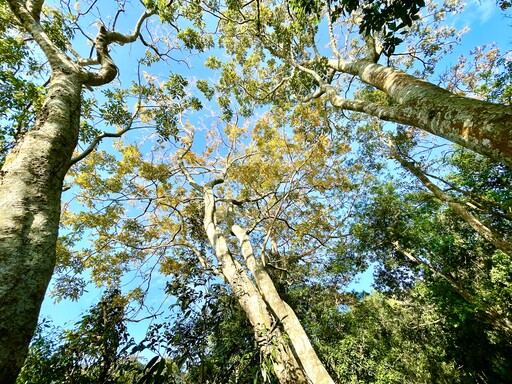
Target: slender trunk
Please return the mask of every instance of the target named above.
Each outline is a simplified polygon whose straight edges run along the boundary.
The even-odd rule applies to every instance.
[[[239,239],[243,256],[249,269],[254,276],[258,287],[265,301],[281,323],[285,332],[289,338],[294,351],[302,366],[310,382],[317,384],[333,384],[334,382],[318,357],[312,345],[297,316],[293,310],[280,296],[271,278],[258,260],[254,256],[253,249],[245,230],[235,224],[231,229],[235,235]]]
[[[307,382],[302,370],[301,365],[291,350],[288,342],[288,338],[283,335],[276,321],[271,314],[262,296],[240,264],[232,257],[224,237],[216,226],[215,209],[215,198],[211,187],[204,187],[205,208],[204,227],[218,261],[222,274],[230,285],[233,293],[247,316],[253,328],[262,355],[272,362],[274,371],[280,383],[285,384],[298,384]]]
[[[280,383],[285,384],[307,383],[300,365],[290,348],[287,341],[288,339],[282,332],[275,319],[271,315],[261,295],[240,265],[228,254],[220,255],[219,260],[222,264],[222,273],[230,285],[239,303],[244,311],[252,326],[261,354],[268,361],[272,361],[272,367]]]
[[[56,71],[52,76],[50,87],[43,106],[38,115],[35,125],[21,140],[7,157],[0,174],[0,301],[2,309],[0,313],[0,383],[7,384],[14,383],[22,366],[28,350],[28,345],[37,324],[40,307],[55,266],[55,251],[58,232],[62,186],[72,153],[76,145],[79,125],[82,80],[77,76]]]
[[[415,263],[423,266],[427,269],[433,274],[438,276],[445,280],[464,300],[471,304],[476,304],[476,301],[471,294],[464,289],[457,281],[450,276],[443,273],[428,263],[416,257],[411,253],[402,248],[398,242],[399,241],[393,241],[393,245],[396,250],[401,253],[407,258],[411,261]]]
[[[486,226],[476,217],[464,207],[464,204],[454,201],[451,196],[442,191],[442,190],[429,180],[427,176],[418,168],[412,163],[405,160],[398,154],[394,151],[395,158],[399,161],[402,166],[406,168],[421,181],[421,183],[433,193],[436,198],[448,204],[449,207],[461,218],[468,224],[481,236],[497,248],[512,258],[512,246],[497,233],[490,228]]]
[[[421,181],[421,183],[433,193],[435,197],[444,202],[461,218],[467,223],[481,236],[507,255],[512,256],[512,248],[509,243],[491,229],[483,224],[460,203],[455,201],[447,194],[434,184],[429,179],[422,171],[411,162],[407,161],[394,150],[392,150],[395,159]],[[397,250],[410,259],[425,266],[434,273],[440,276],[448,282],[461,297],[469,303],[478,307],[493,326],[497,329],[503,331],[509,335],[512,335],[512,322],[503,314],[501,314],[492,308],[479,302],[474,298],[453,279],[443,274],[428,264],[419,260],[399,246],[398,242],[394,242],[393,244]]]
[[[359,77],[362,81],[379,89],[386,93],[397,105],[388,107],[365,102],[345,100],[331,93],[331,101],[339,107],[364,112],[383,119],[401,124],[410,125],[444,138],[483,155],[512,166],[512,110],[510,106],[495,104],[454,94],[442,88],[395,69],[367,61],[361,61],[349,63],[340,63],[335,60],[330,60],[330,66],[340,71]]]
[[[411,253],[402,248],[397,241],[393,241],[393,245],[397,251],[401,253],[410,260],[420,265],[422,265],[435,275],[439,276],[443,279],[467,302],[478,308],[483,314],[489,323],[496,329],[504,332],[510,336],[512,333],[512,322],[506,317],[487,305],[483,304],[477,300],[454,279],[450,276],[446,275],[426,262],[416,257]]]

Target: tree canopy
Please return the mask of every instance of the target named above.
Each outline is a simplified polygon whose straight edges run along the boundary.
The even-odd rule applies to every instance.
[[[465,8],[458,0],[440,2],[408,1],[198,1],[84,1],[0,0],[0,299],[0,382],[5,383],[236,383],[240,382],[285,383],[506,383],[512,375],[511,356],[512,320],[511,167],[512,161],[511,54],[499,43],[476,47],[459,58],[454,56],[469,27],[454,20]],[[49,294],[56,299],[80,300],[86,290],[99,289],[104,295],[71,329],[52,328],[37,316],[51,278]],[[375,271],[372,291],[355,292],[350,283],[368,269]],[[131,324],[151,320],[144,339],[134,340],[128,331]],[[509,2],[495,4],[496,12],[507,12]]]

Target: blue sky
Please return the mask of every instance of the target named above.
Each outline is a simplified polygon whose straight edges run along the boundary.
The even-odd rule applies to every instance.
[[[464,54],[474,47],[494,42],[505,51],[511,49],[510,30],[511,19],[505,19],[496,6],[494,1],[484,0],[480,2],[472,0],[463,14],[456,17],[453,22],[455,26],[460,27],[468,25],[470,30],[463,39],[463,44],[457,48],[454,54],[444,59],[443,64],[447,66],[455,64],[459,55]],[[83,312],[98,301],[101,295],[100,291],[91,286],[78,302],[72,302],[67,299],[55,304],[52,298],[47,297],[43,304],[40,317],[51,318],[55,325],[71,327],[73,323],[79,321]],[[143,48],[139,45],[116,47],[113,55],[120,70],[120,77],[125,86],[136,74],[136,68],[135,61]],[[190,59],[191,68],[177,65],[171,69],[184,74],[196,73],[196,78],[215,78],[215,73],[209,70],[204,69],[201,64],[207,55],[202,55]],[[164,295],[161,289],[165,286],[165,279],[157,276],[154,282],[153,294],[149,296],[149,304],[159,306]],[[372,269],[362,274],[348,288],[369,291],[372,280]],[[130,331],[137,341],[143,338],[148,321],[130,325]],[[138,13],[127,11],[126,15],[123,20],[123,26],[126,26],[126,31],[131,30]],[[163,65],[153,67],[157,74],[164,76],[169,75],[170,69]],[[95,33],[96,26],[91,25],[90,30],[93,37]],[[112,144],[107,142],[102,145],[107,148]],[[171,304],[173,300],[168,298],[166,304]],[[90,48],[84,47],[83,52]]]

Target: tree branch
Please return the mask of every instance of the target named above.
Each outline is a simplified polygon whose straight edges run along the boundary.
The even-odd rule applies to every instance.
[[[451,277],[444,274],[429,264],[417,258],[411,253],[402,248],[396,240],[392,244],[395,249],[410,260],[425,267],[434,274],[439,276],[443,279],[467,302],[474,305],[482,311],[492,325],[510,335],[512,334],[512,324],[509,319],[504,316],[504,315],[493,308],[478,301],[467,291],[462,287]]]
[[[451,277],[445,274],[438,270],[428,263],[416,257],[411,253],[402,248],[398,242],[399,241],[393,241],[392,244],[396,251],[397,251],[413,262],[417,264],[421,265],[428,269],[432,274],[437,275],[443,279],[465,300],[471,304],[476,304],[476,301],[471,294],[464,289]]]
[[[126,34],[122,34],[118,32],[114,31],[108,31],[106,37],[109,43],[117,43],[123,45],[129,43],[135,42],[140,33],[141,28],[144,21],[157,13],[153,11],[146,11],[139,19],[136,24],[134,31],[131,35]]]
[[[36,22],[40,22],[40,16],[44,2],[44,0],[30,0],[28,1],[27,2],[27,8],[30,13]]]
[[[499,217],[512,221],[512,216],[506,212],[507,208],[501,204],[480,194],[473,193],[465,190],[448,181],[443,178],[429,173],[424,174],[429,177],[440,181],[445,184],[451,189],[456,191],[467,197],[470,200],[464,203],[472,208],[483,210],[484,209],[488,209],[488,212]]]
[[[32,37],[39,46],[47,58],[52,70],[57,70],[73,73],[78,73],[78,70],[70,58],[58,48],[55,45],[44,31],[39,23],[39,15],[35,19],[32,12],[37,12],[37,8],[38,4],[42,5],[44,1],[38,0],[26,4],[18,0],[8,0],[9,7],[19,22],[23,27]],[[32,6],[32,10],[28,10],[27,6]]]
[[[338,49],[337,44],[337,40],[335,37],[333,29],[332,16],[331,18],[330,2],[328,2],[327,17],[329,36],[329,37],[331,48],[335,56],[339,59],[341,59],[341,55]]]
[[[151,16],[155,14],[155,12],[146,11],[139,19],[136,24],[134,33],[130,35],[123,34],[113,31],[108,31],[105,26],[101,26],[95,43],[97,54],[97,63],[101,64],[101,68],[97,73],[88,71],[88,78],[84,85],[93,86],[98,86],[111,82],[116,76],[118,71],[116,66],[109,54],[109,45],[112,43],[117,43],[121,45],[134,42],[140,34],[140,30],[144,21]]]
[[[496,233],[490,228],[486,226],[464,207],[464,205],[456,201],[449,195],[444,192],[432,182],[428,178],[419,168],[415,166],[413,162],[409,162],[401,156],[398,149],[390,143],[390,148],[392,156],[405,168],[409,170],[412,174],[418,178],[423,185],[433,193],[435,197],[444,202],[461,218],[475,230],[480,235],[500,250],[510,256],[512,256],[512,248],[509,243]]]
[[[188,241],[187,240],[183,240],[183,245],[187,247],[194,252],[200,263],[206,270],[210,270],[211,271],[216,275],[220,277],[226,282],[226,278],[220,270],[215,267],[205,258],[200,250]],[[174,244],[177,245],[181,245],[179,244]]]
[[[372,63],[377,63],[382,53],[382,49],[378,49],[377,46],[377,42],[374,37],[370,34],[365,34],[364,37],[366,47],[368,50],[368,54],[365,58],[364,60],[367,61],[374,62]]]
[[[115,133],[104,132],[96,137],[92,142],[82,153],[71,159],[69,165],[70,167],[82,160],[93,151],[100,142],[105,138],[116,138],[120,137],[131,129],[133,122],[139,111],[139,106],[136,110],[132,115],[131,119],[125,128]]]
[[[321,85],[321,89],[328,97],[332,105],[341,109],[364,113],[382,120],[413,126],[418,126],[419,122],[417,116],[413,110],[399,106],[387,106],[360,100],[352,100],[346,99],[340,96],[332,85],[328,84]],[[318,92],[319,96],[323,92]]]
[[[112,81],[117,75],[117,67],[109,55],[109,47],[108,32],[105,26],[101,26],[98,34],[96,38],[96,43],[97,61],[101,66],[100,70],[96,72],[87,71],[88,77],[87,81],[83,84],[90,86],[98,86],[106,84]]]
[[[66,47],[76,59],[77,64],[81,66],[88,66],[100,64],[97,57],[95,58],[87,58],[87,59],[81,56],[71,45],[72,44],[67,44]]]

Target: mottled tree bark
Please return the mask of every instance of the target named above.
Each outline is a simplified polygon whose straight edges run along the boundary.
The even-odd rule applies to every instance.
[[[51,79],[42,107],[37,113],[35,124],[26,133],[7,156],[0,172],[0,384],[14,383],[26,357],[29,343],[36,327],[41,304],[54,269],[60,214],[60,204],[63,182],[78,139],[82,87],[102,85],[111,82],[117,74],[117,69],[108,53],[108,45],[119,37],[101,27],[95,43],[97,57],[94,62],[102,67],[96,72],[86,70],[53,44],[40,25],[40,14],[44,0],[23,1],[9,0],[8,4],[17,24],[37,43],[51,66]],[[135,39],[139,32],[141,22],[152,14],[147,13],[140,19],[135,34],[130,36],[118,35],[127,39]]]
[[[63,182],[78,136],[82,82],[76,75],[58,72],[53,74],[45,103],[38,115],[35,125],[7,157],[0,175],[0,382],[4,384],[14,383],[25,358],[30,340],[36,327],[40,307],[55,266],[55,256],[60,214],[60,202]]]
[[[203,187],[205,205],[204,226],[207,235],[218,261],[220,272],[230,286],[234,294],[249,320],[251,324],[262,355],[272,362],[274,371],[280,383],[285,384],[300,384],[309,382],[305,377],[301,363],[287,341],[294,335],[283,334],[278,320],[271,313],[259,289],[254,284],[242,266],[232,257],[224,237],[216,225],[215,208],[215,199],[212,186]]]
[[[416,127],[460,145],[495,160],[512,166],[512,107],[483,101],[454,94],[442,88],[395,69],[383,66],[370,61],[342,62],[330,59],[329,64],[335,70],[356,76],[364,82],[384,92],[394,101],[395,105],[387,106],[362,101],[342,99],[330,85],[321,84],[321,91],[328,94],[333,105],[344,109],[362,112],[385,120]]]

